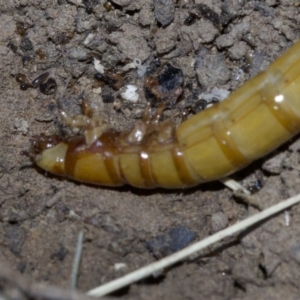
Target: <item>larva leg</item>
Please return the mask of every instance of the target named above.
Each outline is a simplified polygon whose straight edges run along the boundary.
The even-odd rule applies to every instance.
[[[163,112],[165,106],[164,104],[160,104],[152,117],[151,112],[151,107],[148,102],[144,111],[143,116],[141,121],[136,123],[134,127],[127,136],[124,140],[129,144],[139,144],[143,143],[146,144],[148,139],[149,143],[154,140],[162,144],[169,142],[174,138],[174,126],[173,121],[169,120],[162,122],[161,120]]]
[[[74,128],[85,128],[89,127],[91,123],[91,119],[84,115],[71,116],[67,114],[64,110],[60,110],[59,113],[64,123],[68,126]]]
[[[83,99],[82,100],[82,108],[83,114],[78,115],[74,116],[70,116],[66,111],[61,108],[59,109],[59,113],[61,117],[65,124],[73,128],[82,128],[89,129],[94,128],[98,126],[104,126],[108,125],[106,123],[100,115],[96,114],[95,113],[88,103]]]
[[[154,115],[152,117],[151,114],[151,107],[150,103],[147,103],[145,109],[143,119],[143,121],[147,123],[151,123],[157,125],[159,125],[161,122],[163,112],[166,107],[165,103],[163,103],[159,104],[156,110]]]
[[[107,130],[108,126],[107,124],[99,114],[95,114],[93,110],[87,102],[82,98],[82,108],[83,114],[79,115],[73,116],[68,115],[67,112],[62,109],[58,110],[60,115],[65,124],[73,128],[83,128],[85,129],[84,133],[86,141],[86,143],[88,146],[95,142],[103,133],[103,132]]]

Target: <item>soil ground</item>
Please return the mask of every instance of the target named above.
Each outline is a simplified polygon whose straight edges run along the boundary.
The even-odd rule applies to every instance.
[[[144,0],[130,1],[69,1],[39,0],[1,1],[0,8],[0,63],[1,77],[0,142],[0,260],[12,270],[33,281],[68,289],[70,285],[70,276],[77,238],[80,231],[85,232],[81,262],[76,289],[82,292],[86,291],[148,264],[177,249],[162,239],[175,239],[178,232],[183,232],[184,238],[178,247],[186,246],[191,240],[196,241],[256,213],[257,209],[234,199],[232,192],[216,181],[187,190],[143,190],[130,187],[114,188],[95,187],[52,176],[35,167],[27,156],[20,154],[30,148],[30,137],[41,133],[71,135],[76,133],[63,125],[58,115],[58,102],[71,114],[79,113],[82,93],[91,104],[101,108],[101,113],[111,126],[117,129],[129,128],[136,123],[146,102],[142,90],[143,81],[138,75],[136,69],[129,70],[124,79],[124,84],[136,84],[140,95],[138,103],[127,102],[120,97],[122,90],[115,90],[106,85],[99,94],[99,83],[94,80],[95,70],[92,57],[97,57],[106,69],[121,68],[137,58],[146,64],[152,56],[182,69],[184,78],[183,93],[174,106],[166,111],[167,116],[180,123],[179,113],[187,104],[207,95],[215,88],[232,91],[263,69],[300,38],[300,2],[294,0],[238,1],[233,0],[159,1]],[[280,299],[300,299],[300,206],[295,206],[287,212],[279,214],[234,239],[223,242],[168,270],[156,277],[132,285],[114,295],[121,299]],[[267,207],[300,192],[299,140],[295,139],[236,175],[235,179],[249,188],[261,180],[262,188],[254,195],[262,208]],[[38,88],[20,89],[16,79],[18,73],[24,74],[31,80],[47,71],[57,81],[57,92],[46,96]],[[26,299],[27,294],[10,285],[2,273],[1,292],[7,299],[12,299],[18,290],[19,299]],[[112,97],[103,98],[104,91]]]

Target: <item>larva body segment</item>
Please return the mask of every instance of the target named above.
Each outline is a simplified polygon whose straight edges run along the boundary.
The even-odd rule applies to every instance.
[[[182,146],[186,148],[184,152],[187,159],[201,179],[214,180],[234,172],[244,167],[253,161],[267,154],[299,132],[300,127],[300,44],[299,42],[278,59],[265,71],[257,75],[233,93],[223,102],[201,113],[196,115],[180,125],[177,130],[177,134]]]
[[[154,121],[147,117],[130,132],[114,132],[109,130],[102,132],[100,124],[89,116],[76,119],[64,118],[70,124],[76,124],[85,127],[85,135],[65,140],[55,136],[47,137],[43,135],[33,138],[33,147],[36,163],[45,170],[55,174],[65,176],[78,181],[109,186],[116,186],[127,184],[143,188],[151,188],[159,186],[166,188],[183,188],[222,178],[246,166],[254,160],[263,156],[275,149],[300,131],[300,42],[298,42],[276,61],[264,72],[260,73],[230,95],[228,99],[194,116],[181,124],[177,128],[169,122],[158,124],[159,112]]]

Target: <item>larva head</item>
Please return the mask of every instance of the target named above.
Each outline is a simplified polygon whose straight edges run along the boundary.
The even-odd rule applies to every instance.
[[[32,155],[34,160],[38,166],[44,170],[57,175],[65,175],[65,158],[67,150],[67,145],[60,137],[55,135],[47,136],[43,134],[39,136],[35,136],[31,139],[32,147]]]

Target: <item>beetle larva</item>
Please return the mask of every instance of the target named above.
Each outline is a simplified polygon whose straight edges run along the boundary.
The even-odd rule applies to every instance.
[[[101,121],[94,117],[86,105],[84,106],[85,115],[72,118],[62,111],[62,116],[66,123],[72,126],[85,128],[85,134],[65,140],[57,136],[48,136],[42,135],[33,138],[33,156],[38,166],[51,173],[64,176],[78,181],[107,186],[116,186],[127,184],[143,188],[163,187],[168,188],[186,188],[197,184],[222,178],[244,167],[273,150],[300,131],[300,41],[268,67],[265,72],[260,73],[230,95],[228,99],[194,116],[180,124],[177,128],[169,121],[158,123],[160,111],[154,119],[147,116],[137,123],[133,130],[128,132],[117,132],[106,129],[101,125]]]

